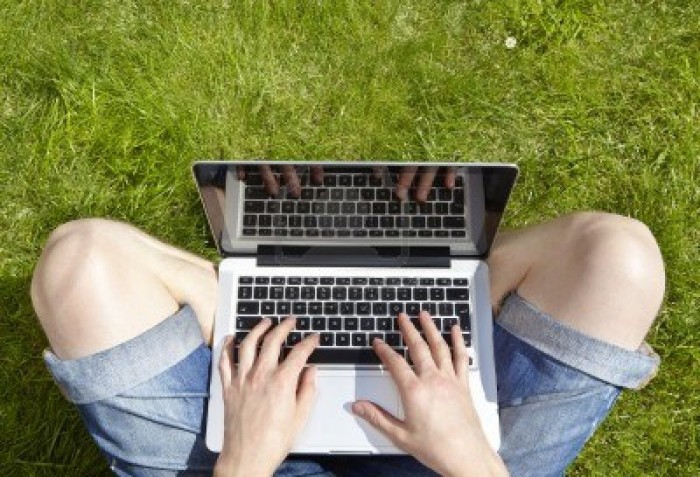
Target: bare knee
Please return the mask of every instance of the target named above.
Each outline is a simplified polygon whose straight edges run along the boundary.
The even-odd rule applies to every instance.
[[[655,238],[647,226],[638,220],[613,214],[596,212],[584,212],[568,215],[564,219],[567,223],[565,240],[571,244],[571,252],[579,273],[592,276],[592,280],[598,281],[600,294],[609,295],[612,300],[617,296],[622,300],[635,300],[634,312],[627,317],[646,331],[657,314],[663,298],[665,287],[665,276],[663,260]]]
[[[616,274],[625,278],[619,286],[633,286],[642,290],[660,302],[664,292],[665,280],[663,261],[657,242],[648,227],[638,220],[614,214],[595,212],[581,212],[566,217],[570,222],[569,238],[576,241],[576,249],[582,258],[596,262],[602,262],[605,267]]]
[[[63,304],[69,296],[71,291],[89,275],[99,263],[103,262],[107,253],[108,246],[105,242],[108,233],[105,229],[116,223],[101,219],[80,219],[63,224],[56,228],[50,235],[45,245],[32,277],[31,288],[31,297],[36,312],[42,323],[55,315],[54,311]]]

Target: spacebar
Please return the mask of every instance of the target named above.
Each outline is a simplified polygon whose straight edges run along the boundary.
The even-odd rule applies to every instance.
[[[382,364],[375,352],[370,348],[317,348],[309,358],[308,363],[319,364]]]

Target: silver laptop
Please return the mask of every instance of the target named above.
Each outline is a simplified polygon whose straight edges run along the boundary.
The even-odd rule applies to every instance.
[[[196,162],[193,172],[216,245],[223,259],[219,267],[219,292],[215,319],[210,392],[205,441],[210,450],[221,451],[224,431],[224,412],[218,363],[224,338],[231,333],[242,340],[263,315],[271,317],[274,323],[293,313],[297,318],[296,328],[289,336],[282,355],[309,333],[320,333],[320,345],[309,360],[317,365],[317,400],[311,416],[293,447],[293,453],[332,454],[403,454],[391,442],[350,411],[351,402],[361,399],[374,401],[401,419],[404,413],[394,383],[370,347],[377,336],[408,358],[395,317],[403,311],[416,322],[420,310],[428,310],[448,343],[451,326],[459,324],[470,354],[470,384],[476,408],[489,442],[495,450],[500,446],[488,270],[485,263],[518,172],[512,164],[295,162]],[[407,198],[396,192],[400,176],[409,180],[417,167]],[[417,201],[416,191],[421,180],[428,196]]]

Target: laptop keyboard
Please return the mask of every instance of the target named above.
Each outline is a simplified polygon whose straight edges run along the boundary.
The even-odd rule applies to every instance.
[[[370,345],[376,336],[400,353],[410,360],[398,327],[397,315],[404,311],[420,331],[418,316],[421,310],[428,311],[447,343],[451,345],[451,329],[456,323],[460,327],[465,345],[471,347],[471,326],[469,308],[469,284],[467,279],[450,278],[383,277],[275,276],[240,276],[237,287],[236,326],[237,343],[241,341],[263,316],[271,319],[274,326],[288,315],[296,315],[296,329],[290,333],[283,348],[284,353],[310,333],[320,333],[320,344],[308,362],[326,364],[379,364],[379,360]]]
[[[242,236],[247,237],[285,237],[296,239],[304,237],[345,238],[358,238],[365,237],[394,239],[408,237],[439,238],[466,238],[463,177],[457,176],[454,189],[449,189],[441,185],[442,177],[437,176],[425,202],[405,201],[399,203],[394,194],[394,185],[398,177],[394,174],[389,184],[370,173],[325,173],[322,184],[315,184],[304,177],[300,197],[270,197],[259,174],[248,174],[245,185]]]

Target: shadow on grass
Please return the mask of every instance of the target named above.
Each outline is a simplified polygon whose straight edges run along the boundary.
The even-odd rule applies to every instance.
[[[3,423],[3,431],[0,436],[0,475],[110,475],[105,461],[90,438],[75,407],[63,398],[42,361],[42,350],[48,345],[32,309],[29,290],[31,276],[29,272],[20,276],[3,275],[0,280],[0,419]]]

